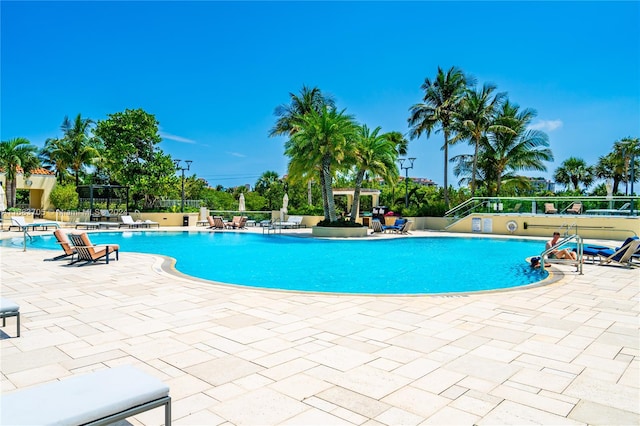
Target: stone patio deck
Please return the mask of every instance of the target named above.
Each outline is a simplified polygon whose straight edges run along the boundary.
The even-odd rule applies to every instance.
[[[639,303],[640,271],[613,266],[584,265],[584,276],[573,272],[574,268],[559,266],[566,274],[560,281],[543,287],[468,295],[402,297],[305,294],[228,286],[177,276],[163,270],[163,257],[122,252],[118,262],[80,267],[66,266],[66,261],[42,262],[57,252],[1,248],[1,293],[21,305],[23,337],[1,339],[2,393],[89,371],[130,363],[154,375],[171,387],[174,425],[272,425],[583,424],[640,424]],[[163,413],[158,408],[129,419],[132,424],[155,425],[163,422]],[[15,324],[10,318],[2,331],[14,336]]]

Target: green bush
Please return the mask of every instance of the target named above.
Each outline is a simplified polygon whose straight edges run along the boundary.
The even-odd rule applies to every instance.
[[[63,210],[69,210],[76,209],[79,203],[79,199],[78,194],[74,185],[56,185],[53,189],[50,195],[50,200],[54,206],[58,209]]]
[[[323,220],[319,222],[318,222],[317,226],[324,227],[362,227],[363,225],[359,223],[350,221],[343,218],[339,218],[337,221],[331,222],[327,220]]]

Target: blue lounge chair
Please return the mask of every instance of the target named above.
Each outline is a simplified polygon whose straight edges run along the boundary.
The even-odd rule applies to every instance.
[[[381,226],[384,232],[388,231],[395,232],[401,232],[403,227],[407,221],[407,219],[400,218],[395,220],[394,225],[385,226]]]
[[[638,251],[640,247],[640,239],[636,236],[627,238],[619,248],[613,249],[601,250],[597,253],[601,256],[600,265],[606,264],[615,263],[628,267],[636,267],[639,265],[632,264],[632,258]]]

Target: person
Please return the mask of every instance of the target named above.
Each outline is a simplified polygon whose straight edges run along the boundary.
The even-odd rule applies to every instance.
[[[546,243],[546,250],[553,249],[549,253],[549,259],[562,259],[577,260],[577,254],[569,249],[564,249],[558,250],[552,248],[556,247],[560,238],[560,232],[554,232],[551,240]]]
[[[538,257],[532,257],[530,262],[531,268],[535,269],[539,269],[541,265],[540,264],[540,258]]]

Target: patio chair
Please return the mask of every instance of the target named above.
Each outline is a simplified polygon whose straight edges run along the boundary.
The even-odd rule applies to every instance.
[[[570,208],[567,208],[566,213],[581,214],[582,212],[582,207],[583,207],[581,202],[574,202]]]
[[[237,229],[242,228],[245,224],[241,224],[242,220],[243,217],[239,216],[234,216],[230,222],[225,222],[225,227],[229,229]],[[246,219],[245,217],[244,223],[246,223]]]
[[[383,231],[386,232],[388,231],[393,232],[398,232],[402,230],[402,229],[405,225],[407,221],[407,219],[399,218],[395,220],[394,225],[382,226]]]
[[[122,216],[121,217],[121,221],[118,226],[119,227],[138,228],[144,225],[141,221],[134,221],[131,215],[124,215]]]
[[[225,229],[225,224],[221,217],[219,216],[211,217],[213,216],[207,216],[207,220],[209,224],[208,229]]]
[[[372,229],[373,229],[372,234],[377,233],[383,233],[383,230],[382,225],[379,219],[374,219],[371,221]]]
[[[625,240],[621,247],[615,249],[608,249],[599,251],[599,255],[601,256],[600,265],[604,265],[613,263],[621,265],[628,268],[640,266],[632,263],[632,259],[635,253],[639,250],[640,244],[640,239],[636,236],[634,237],[630,237]]]
[[[545,214],[556,214],[557,212],[557,210],[554,204],[552,203],[545,203],[544,206],[545,210]]]
[[[61,247],[64,253],[50,259],[44,259],[47,261],[52,261],[57,260],[64,259],[70,256],[72,261],[77,252],[71,245],[69,241],[65,232],[61,229],[56,229],[53,233],[56,238],[57,242]]]
[[[81,266],[91,263],[95,263],[101,260],[105,260],[108,265],[111,253],[115,253],[116,260],[119,260],[119,247],[117,244],[99,245],[93,245],[86,232],[81,234],[69,234],[69,237],[77,253],[77,259],[68,264],[72,265],[83,260],[85,262]]]
[[[48,230],[49,227],[53,227],[58,228],[61,226],[56,222],[40,222],[26,223],[24,216],[11,216],[12,225],[9,226],[9,231],[12,228],[17,227],[21,231],[29,230],[30,227],[33,230],[39,229]]]
[[[12,301],[8,299],[4,298],[0,298],[0,318],[2,318],[2,326],[5,327],[6,325],[6,318],[11,317],[16,317],[17,325],[17,332],[16,337],[20,337],[20,318],[19,305]]]

